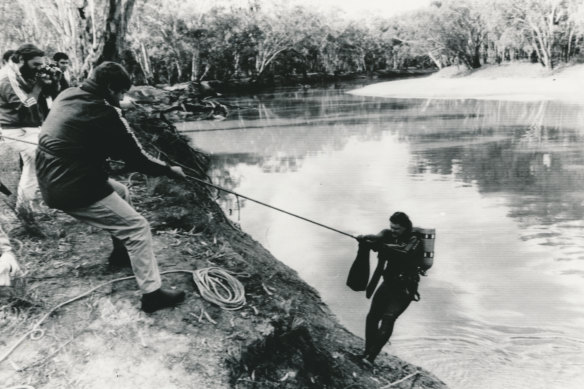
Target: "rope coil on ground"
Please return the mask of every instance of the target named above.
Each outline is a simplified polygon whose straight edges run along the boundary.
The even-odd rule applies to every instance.
[[[161,275],[172,273],[187,273],[192,274],[194,281],[199,289],[201,296],[206,300],[221,307],[226,310],[236,310],[242,308],[246,303],[244,286],[236,278],[224,270],[217,267],[194,270],[172,270],[161,272]],[[98,285],[79,295],[59,304],[50,310],[38,321],[33,325],[32,329],[27,332],[18,339],[15,343],[4,355],[0,356],[0,363],[7,359],[27,337],[33,340],[40,340],[44,335],[44,330],[40,328],[41,324],[53,313],[60,308],[75,301],[87,296],[103,286],[109,285],[118,282],[132,279],[136,276],[129,276],[108,281]]]
[[[202,297],[206,300],[220,307],[225,310],[237,310],[242,308],[246,303],[244,286],[238,280],[226,271],[217,267],[210,267],[193,271],[193,279],[197,286]]]

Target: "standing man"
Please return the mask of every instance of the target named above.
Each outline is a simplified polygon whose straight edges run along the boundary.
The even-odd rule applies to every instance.
[[[54,89],[53,96],[52,94],[53,100],[61,92],[66,89],[70,87],[70,76],[68,70],[70,64],[70,60],[67,54],[62,52],[58,52],[54,54],[53,59],[56,65],[59,69],[61,73],[61,76],[57,84]]]
[[[17,207],[23,205],[35,208],[39,199],[38,188],[34,166],[35,147],[42,122],[48,110],[43,90],[51,81],[37,76],[38,71],[44,66],[44,52],[32,44],[24,44],[17,49],[3,69],[0,76],[0,126],[5,136],[12,139],[4,139],[0,144],[0,171],[6,172],[22,170],[19,180],[17,192]],[[12,183],[7,183],[12,187]]]
[[[42,127],[36,159],[37,174],[43,198],[49,207],[60,209],[77,219],[105,230],[112,236],[114,248],[109,260],[111,266],[131,266],[142,294],[142,311],[151,312],[177,304],[184,299],[184,292],[162,289],[158,266],[153,250],[152,238],[149,223],[132,207],[128,189],[120,183],[108,177],[105,165],[108,157],[123,160],[137,171],[156,176],[166,175],[175,178],[185,178],[181,167],[171,166],[145,153],[121,112],[120,101],[132,85],[129,74],[121,65],[111,62],[105,62],[95,68],[89,79],[79,87],[69,88],[59,95]]]

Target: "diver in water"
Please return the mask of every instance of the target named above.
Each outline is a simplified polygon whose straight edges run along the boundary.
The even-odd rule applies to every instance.
[[[412,222],[404,212],[395,212],[390,218],[390,229],[385,229],[376,235],[361,235],[357,237],[360,245],[364,248],[378,252],[378,264],[370,281],[367,286],[366,293],[367,298],[374,294],[370,309],[366,319],[365,340],[365,349],[361,359],[365,364],[372,365],[375,359],[392,335],[395,322],[400,315],[407,309],[411,302],[419,300],[418,285],[420,278],[420,274],[424,274],[424,253],[423,244],[419,236],[414,232]],[[383,281],[380,287],[375,291],[382,275]]]

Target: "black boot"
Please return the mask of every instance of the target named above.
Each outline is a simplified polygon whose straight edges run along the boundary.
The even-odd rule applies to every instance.
[[[127,268],[131,267],[131,261],[127,250],[121,241],[117,239],[112,237],[113,245],[113,250],[109,257],[108,262],[110,267],[119,268]]]
[[[154,292],[143,294],[142,299],[142,309],[144,312],[151,313],[160,309],[174,306],[179,303],[183,301],[185,297],[185,291],[176,291],[168,290],[160,288]]]

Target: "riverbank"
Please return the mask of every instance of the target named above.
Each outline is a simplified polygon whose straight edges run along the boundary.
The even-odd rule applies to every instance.
[[[546,71],[540,64],[522,63],[490,65],[471,71],[456,67],[446,68],[427,77],[378,83],[348,92],[357,95],[392,98],[449,99],[473,99],[519,101],[539,101],[544,100],[565,102],[584,105],[584,65],[578,65],[568,66],[551,71]]]
[[[435,73],[435,69],[407,69],[403,70],[380,70],[372,72],[346,73],[315,73],[297,74],[279,75],[262,78],[261,80],[255,80],[250,77],[238,78],[225,81],[212,80],[200,82],[201,94],[209,96],[224,95],[246,95],[252,93],[257,93],[283,87],[295,87],[305,91],[315,87],[328,85],[338,83],[351,82],[357,80],[389,80],[406,79],[427,76]],[[189,84],[188,81],[170,86],[165,84],[156,85],[157,88],[170,90]]]
[[[164,286],[187,290],[187,300],[177,307],[147,315],[139,309],[139,293],[132,279],[106,284],[112,280],[132,276],[130,269],[110,269],[106,265],[111,243],[106,234],[76,221],[60,212],[48,211],[37,216],[38,228],[34,236],[14,219],[10,233],[26,273],[15,289],[0,295],[0,358],[9,353],[0,364],[1,388],[22,385],[35,388],[99,388],[108,387],[152,389],[165,388],[382,388],[406,378],[398,387],[446,388],[444,384],[430,373],[384,352],[373,370],[363,365],[355,355],[362,351],[363,341],[342,327],[315,290],[299,278],[298,274],[277,260],[264,248],[228,220],[215,201],[217,193],[191,181],[172,181],[166,178],[150,178],[120,170],[115,177],[131,188],[134,206],[152,223],[155,250],[162,272],[219,267],[232,273],[245,287],[246,306],[236,311],[224,310],[202,298],[189,273],[170,273],[163,276]],[[132,109],[127,116],[148,151],[164,159],[176,161],[187,167],[190,175],[205,179],[208,160],[205,155],[192,149],[165,118]],[[11,352],[13,345],[53,308],[100,285],[104,286],[83,298],[59,308],[39,326],[43,331],[26,338]]]

